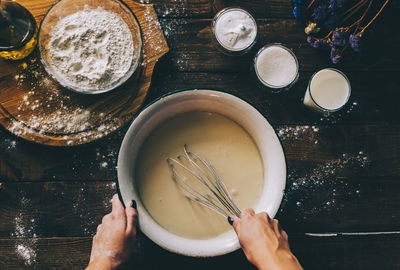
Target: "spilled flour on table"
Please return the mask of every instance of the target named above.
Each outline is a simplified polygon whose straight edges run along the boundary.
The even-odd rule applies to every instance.
[[[121,123],[119,119],[103,113],[95,111],[91,111],[81,106],[75,105],[71,98],[74,94],[60,88],[46,73],[40,63],[35,59],[25,60],[30,64],[25,68],[21,68],[20,73],[15,76],[16,84],[22,87],[30,89],[21,99],[18,107],[18,111],[8,128],[10,132],[18,136],[30,134],[50,134],[56,136],[59,134],[72,134],[79,133],[79,137],[78,142],[83,143],[91,139],[99,139],[111,133],[120,127]],[[92,124],[89,122],[93,120],[98,121],[102,121],[103,123],[92,129]],[[67,141],[68,144],[73,144],[73,141]],[[68,140],[69,135],[62,138]],[[42,110],[47,110],[46,114]],[[59,135],[60,137],[65,135]]]
[[[4,138],[4,140],[0,142],[1,148],[1,149],[12,150],[16,149],[17,145],[17,141],[13,139],[6,138],[5,140]]]
[[[91,237],[95,235],[97,227],[101,222],[102,217],[107,214],[111,212],[111,200],[113,196],[116,192],[116,186],[115,182],[106,184],[104,189],[98,190],[98,194],[93,194],[93,186],[89,186],[85,183],[72,195],[71,201],[73,202],[72,207],[74,215],[78,216],[80,224],[79,224],[84,235]],[[98,199],[95,204],[98,205],[98,210],[91,213],[93,214],[88,215],[88,210],[93,204],[93,199]]]
[[[324,211],[335,211],[343,207],[341,202],[344,196],[348,196],[352,198],[356,198],[360,196],[360,189],[359,184],[351,182],[345,177],[341,177],[342,175],[349,176],[353,176],[368,167],[370,160],[363,150],[355,152],[342,153],[335,157],[314,165],[308,165],[312,162],[307,162],[307,167],[298,165],[294,168],[288,167],[287,178],[287,184],[284,197],[279,211],[287,213],[295,211],[297,215],[303,215],[303,219],[307,219],[308,216],[314,215]],[[304,149],[311,149],[308,153],[303,152],[295,153],[295,156],[299,158],[296,162],[302,162],[307,159],[306,155],[313,156],[312,147],[325,147],[323,135],[328,127],[321,127],[309,125],[301,125],[299,126],[284,126],[276,128],[276,133],[285,146],[297,144],[300,140],[306,145]],[[342,197],[338,202],[338,196]],[[318,144],[321,140],[321,146]]]
[[[30,219],[25,217],[23,210],[21,210],[15,214],[14,223],[15,229],[10,236],[17,238],[17,240],[14,248],[17,255],[24,261],[25,265],[30,266],[36,263],[36,248],[37,236],[35,231],[36,225],[36,221],[34,218]],[[19,202],[20,209],[25,209],[30,205],[30,200],[22,196]]]
[[[151,58],[161,53],[162,53],[164,45],[164,39],[160,33],[162,33],[160,24],[158,20],[154,20],[152,14],[153,14],[153,10],[152,6],[146,6],[144,13],[143,19],[146,20],[147,27],[147,31],[143,31],[142,35],[143,39],[143,43],[147,45],[143,52],[143,57],[142,66],[146,66],[152,60]],[[154,54],[150,56],[146,55],[146,51]]]
[[[276,130],[278,137],[283,140],[295,140],[303,138],[315,138],[319,135],[317,133],[319,132],[320,128],[315,126],[304,125],[302,126],[287,126],[281,127]],[[315,140],[314,143],[318,143],[318,140]]]
[[[346,118],[349,114],[352,114],[360,111],[360,104],[356,101],[352,101],[354,102],[350,102],[347,104],[345,106],[342,110],[336,112],[326,117],[320,117],[318,121],[319,124],[327,123],[331,124],[335,124],[341,121]]]
[[[342,207],[341,203],[337,201],[338,195],[344,196],[356,197],[360,196],[359,184],[350,183],[347,179],[340,177],[341,174],[351,169],[353,174],[367,167],[370,162],[367,155],[362,150],[357,154],[352,154],[344,153],[335,159],[329,160],[305,171],[299,172],[294,169],[289,169],[287,177],[288,182],[285,192],[284,198],[282,202],[281,213],[285,208],[294,207],[293,210],[303,214],[304,220],[310,215],[314,215],[326,210],[338,209]]]
[[[173,0],[175,1],[171,1],[167,4],[161,5],[157,5],[158,9],[161,12],[158,12],[158,16],[163,17],[171,17],[169,16],[179,17],[185,15],[187,15],[186,6],[189,3],[185,0]]]

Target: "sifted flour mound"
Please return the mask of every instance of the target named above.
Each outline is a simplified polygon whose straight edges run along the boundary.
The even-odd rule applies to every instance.
[[[106,11],[100,7],[93,9],[85,6],[85,9],[65,17],[57,23],[51,32],[50,36],[50,41],[47,48],[49,52],[49,60],[58,80],[71,87],[86,90],[104,88],[111,85],[125,75],[131,66],[134,51],[132,35],[127,24],[123,20],[120,16],[112,12]]]

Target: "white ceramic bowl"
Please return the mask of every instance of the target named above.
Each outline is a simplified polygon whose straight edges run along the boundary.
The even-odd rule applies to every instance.
[[[194,240],[175,235],[162,227],[152,218],[142,203],[135,185],[135,170],[136,158],[141,145],[152,130],[163,121],[179,113],[197,110],[217,113],[225,116],[237,122],[246,130],[256,143],[263,161],[264,171],[264,183],[260,198],[254,208],[256,212],[267,211],[271,217],[274,217],[281,203],[286,181],[286,166],[284,153],[279,140],[274,130],[264,117],[253,107],[244,101],[230,94],[213,90],[186,90],[167,95],[159,99],[144,109],[135,119],[128,130],[123,140],[118,159],[118,186],[124,202],[127,206],[132,199],[136,200],[139,217],[139,227],[149,238],[160,246],[170,251],[187,256],[206,257],[221,255],[231,252],[239,248],[239,243],[235,233],[231,230],[216,237],[205,240]]]

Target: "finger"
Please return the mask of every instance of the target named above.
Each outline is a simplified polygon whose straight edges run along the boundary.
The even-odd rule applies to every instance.
[[[97,226],[96,234],[99,234],[102,228],[102,225],[101,224]]]
[[[257,215],[257,216],[261,216],[263,221],[267,224],[269,224],[270,226],[271,220],[270,222],[270,218],[267,212],[262,212],[258,214]]]
[[[281,232],[283,238],[287,241],[288,241],[288,235],[283,229]]]
[[[241,216],[242,218],[251,216],[255,215],[255,213],[253,209],[249,208],[248,208],[244,210],[243,211]]]
[[[281,235],[280,230],[280,228],[279,223],[277,219],[272,219],[271,221],[273,228],[274,231],[276,235]]]
[[[228,216],[227,221],[228,219],[228,223],[232,226],[234,226],[235,222],[237,225],[237,222],[241,219],[236,216]]]
[[[137,218],[137,210],[135,209],[136,205],[136,203],[133,199],[126,208],[125,210],[127,219],[127,225],[126,232],[131,235],[133,236],[136,234]]]
[[[117,216],[124,214],[124,209],[122,204],[119,199],[117,194],[115,194],[112,199],[112,213]]]
[[[108,222],[111,218],[111,213],[106,215],[102,218],[102,224],[104,224]]]

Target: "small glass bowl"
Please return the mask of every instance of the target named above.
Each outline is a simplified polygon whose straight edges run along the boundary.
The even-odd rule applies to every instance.
[[[256,76],[259,85],[264,88],[267,87],[270,92],[275,93],[279,93],[288,90],[298,81],[299,75],[299,64],[298,60],[296,56],[292,50],[278,43],[272,43],[264,46],[258,51],[254,58],[253,63],[253,67],[252,67]],[[258,61],[258,57],[262,54],[263,51],[272,47],[278,47],[285,50],[294,58],[296,66],[296,75],[293,80],[289,83],[285,85],[272,85],[267,82],[263,79],[259,73],[257,66]]]
[[[233,56],[237,56],[245,54],[251,50],[256,43],[257,42],[258,32],[258,26],[256,21],[250,12],[244,9],[237,7],[227,7],[218,12],[213,18],[211,27],[213,35],[212,38],[214,45],[222,52],[228,55]],[[255,34],[254,40],[246,47],[238,49],[230,48],[228,47],[223,45],[221,41],[218,38],[216,32],[216,26],[218,21],[221,17],[227,13],[231,12],[232,11],[239,11],[244,13],[248,15],[252,20],[254,22],[255,28],[256,33]]]
[[[60,0],[51,6],[43,18],[40,25],[39,31],[38,42],[40,53],[41,61],[49,75],[64,87],[75,92],[86,94],[98,94],[108,92],[116,88],[126,82],[138,68],[141,60],[143,44],[141,28],[136,17],[130,8],[124,3],[118,0],[104,0],[100,1],[88,0]],[[51,65],[49,53],[47,46],[51,38],[51,32],[54,26],[56,26],[58,22],[67,16],[71,15],[86,8],[97,8],[100,7],[106,11],[112,12],[120,16],[127,25],[132,35],[134,49],[134,53],[130,67],[124,76],[105,86],[93,89],[83,88],[79,88],[62,79]]]
[[[351,95],[351,86],[350,82],[348,78],[344,73],[337,69],[331,68],[326,68],[318,71],[313,74],[310,79],[303,99],[303,103],[307,108],[324,116],[327,117],[345,107],[349,100]],[[321,72],[323,72],[324,71],[330,71],[335,72],[341,76],[346,81],[348,88],[348,92],[346,98],[343,103],[342,105],[332,109],[326,108],[320,105],[315,99],[312,94],[311,87],[312,82],[315,76]]]

